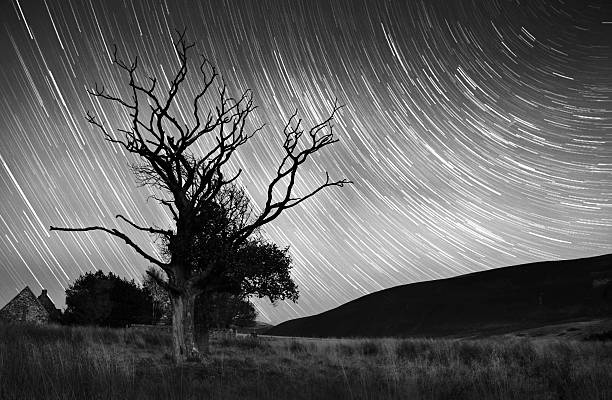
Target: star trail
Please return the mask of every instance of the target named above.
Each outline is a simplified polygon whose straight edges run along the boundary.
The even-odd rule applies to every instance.
[[[119,227],[153,255],[157,248],[143,232],[133,231],[113,217],[120,212],[138,223],[170,227],[171,218],[137,185],[128,164],[135,160],[120,148],[109,143],[84,118],[88,109],[110,126],[121,127],[127,117],[123,110],[86,94],[97,81],[116,93],[126,94],[127,78],[110,63],[114,43],[124,57],[138,56],[144,73],[155,75],[166,88],[179,63],[172,45],[175,30],[186,28],[189,40],[214,63],[235,95],[250,87],[258,108],[252,121],[254,127],[266,122],[265,130],[240,151],[231,168],[244,167],[242,182],[255,202],[261,204],[282,152],[282,126],[297,107],[307,127],[327,117],[335,97],[344,105],[333,128],[340,140],[301,169],[298,190],[305,191],[323,181],[327,170],[334,179],[349,178],[355,185],[326,190],[267,225],[265,234],[281,246],[290,245],[294,263],[293,276],[302,292],[298,304],[257,301],[261,320],[275,322],[321,312],[370,292],[397,285],[535,261],[585,257],[612,252],[612,5],[608,1],[512,0],[434,1],[186,1],[2,0],[0,12],[0,227],[0,306],[28,284],[36,292],[45,287],[57,305],[63,305],[65,288],[82,272],[99,269],[139,280],[148,263],[121,242],[103,233],[49,233],[49,225]],[[188,107],[199,82],[188,80],[178,102]]]

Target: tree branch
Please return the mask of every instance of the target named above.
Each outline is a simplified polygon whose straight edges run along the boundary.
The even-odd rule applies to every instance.
[[[158,228],[148,227],[142,227],[127,219],[127,218],[120,214],[119,214],[115,217],[123,220],[136,229],[148,232],[152,234],[158,234],[166,236],[171,236],[174,232],[170,230],[163,230]]]
[[[325,188],[333,186],[342,187],[346,184],[350,184],[354,182],[344,179],[332,181],[326,171],[326,181],[321,184],[302,197],[291,197],[298,169],[313,154],[325,147],[339,141],[334,137],[332,121],[341,107],[335,99],[329,118],[313,126],[307,133],[311,140],[309,146],[300,151],[296,150],[299,142],[305,132],[301,127],[302,119],[297,118],[297,111],[292,114],[288,120],[283,131],[285,138],[283,146],[285,154],[279,165],[276,176],[268,186],[266,202],[262,211],[255,221],[248,225],[243,227],[236,233],[235,240],[244,240],[257,229],[278,217],[285,210],[291,208],[310,198]],[[280,183],[288,181],[280,200],[274,201],[274,193]],[[330,129],[325,134],[319,134],[326,129]]]
[[[126,235],[119,231],[115,229],[110,229],[103,227],[95,226],[91,227],[79,228],[73,228],[57,227],[51,226],[50,229],[52,231],[59,231],[78,232],[91,231],[98,230],[106,232],[123,240],[139,254],[147,260],[153,264],[157,265],[165,271],[168,269],[168,264],[162,262],[156,259],[145,252],[137,245]]]

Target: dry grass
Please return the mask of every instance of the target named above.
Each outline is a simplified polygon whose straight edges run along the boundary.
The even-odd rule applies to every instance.
[[[211,355],[204,363],[173,366],[170,359],[168,333],[94,328],[43,327],[0,325],[0,399],[333,399],[612,399],[612,343],[598,342],[511,340],[462,340],[390,339],[337,340],[241,339],[213,342]]]

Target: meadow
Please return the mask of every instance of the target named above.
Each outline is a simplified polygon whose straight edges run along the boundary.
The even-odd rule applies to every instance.
[[[147,330],[49,326],[0,325],[0,399],[351,399],[612,399],[612,343],[608,341],[580,341],[541,339],[456,340],[436,339],[349,339],[327,340],[260,338],[241,338],[212,341],[210,356],[203,362],[174,366],[170,356],[170,336],[166,333]]]

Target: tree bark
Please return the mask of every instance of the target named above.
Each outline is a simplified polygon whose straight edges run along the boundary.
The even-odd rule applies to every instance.
[[[175,362],[180,363],[187,361],[199,361],[201,357],[195,338],[194,319],[194,307],[196,294],[189,290],[186,290],[181,293],[176,293],[171,296],[173,309],[172,324],[173,349]]]

